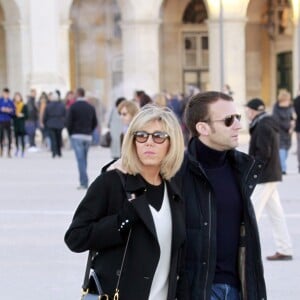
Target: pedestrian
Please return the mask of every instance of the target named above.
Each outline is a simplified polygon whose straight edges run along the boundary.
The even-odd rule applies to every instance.
[[[66,124],[67,129],[71,140],[71,144],[75,154],[77,162],[79,174],[79,178],[80,184],[77,189],[86,189],[88,186],[87,163],[88,151],[90,146],[92,142],[92,135],[95,128],[97,127],[98,123],[95,109],[92,105],[88,103],[85,97],[85,90],[82,88],[78,88],[76,92],[77,97],[75,103],[70,106],[68,113]]]
[[[145,106],[132,121],[125,136],[122,148],[122,167],[128,171],[124,176],[125,186],[122,185],[118,172],[113,170],[102,173],[91,185],[76,211],[71,224],[65,236],[65,242],[72,251],[81,252],[88,250],[94,250],[99,253],[94,260],[94,270],[98,276],[104,292],[112,296],[117,283],[119,270],[127,239],[130,234],[123,272],[120,278],[119,291],[121,300],[152,300],[156,299],[165,300],[183,299],[176,295],[180,281],[181,259],[185,239],[184,204],[178,193],[177,188],[170,181],[182,163],[184,148],[183,136],[176,117],[169,109],[153,106]],[[126,193],[130,193],[131,199],[127,200]]]
[[[29,141],[29,147],[28,151],[31,152],[35,152],[38,150],[36,146],[36,139],[35,141],[36,135],[36,130],[38,126],[38,109],[36,103],[36,90],[31,88],[30,93],[30,94],[27,99],[27,107],[28,115],[25,123],[26,131]]]
[[[16,157],[20,154],[22,158],[25,154],[25,138],[26,132],[25,125],[25,121],[27,117],[27,105],[24,103],[22,95],[18,92],[14,95],[13,101],[15,106],[15,115],[13,119],[13,125],[15,137],[15,144],[16,148],[15,151],[15,155]],[[21,152],[19,152],[20,150],[19,143],[21,143]]]
[[[278,260],[292,260],[292,245],[278,191],[277,186],[282,179],[281,168],[279,154],[279,131],[278,126],[273,117],[266,113],[264,103],[260,98],[255,98],[246,103],[246,114],[250,122],[250,134],[249,153],[254,159],[258,159],[264,162],[263,170],[253,194],[252,199],[257,220],[259,221],[265,207],[271,223],[272,230],[276,248],[276,253],[266,258],[271,261]]]
[[[15,107],[13,102],[10,98],[10,91],[8,88],[4,88],[2,92],[2,96],[0,99],[0,157],[3,156],[4,142],[4,136],[6,133],[7,143],[7,155],[10,159],[11,155],[11,147],[12,137],[11,130],[12,120],[15,115]]]
[[[239,114],[231,96],[220,92],[211,91],[194,95],[186,105],[185,116],[186,124],[192,136],[188,144],[184,162],[176,175],[175,179],[185,199],[187,242],[186,271],[188,281],[187,300],[235,300],[239,299],[258,300],[266,299],[266,292],[261,255],[260,243],[255,214],[250,198],[256,183],[262,165],[246,154],[235,149],[238,145],[238,138],[241,127]]]
[[[297,141],[297,154],[298,170],[299,174],[300,172],[300,94],[298,94],[294,101],[294,108],[296,116],[295,131],[296,131]]]
[[[108,126],[111,138],[110,149],[112,159],[116,159],[120,158],[121,154],[121,142],[120,138],[123,128],[123,126],[122,121],[118,112],[118,106],[122,101],[127,100],[123,97],[119,97],[115,102],[115,104],[110,113],[108,122]]]
[[[118,105],[118,112],[121,118],[122,124],[123,122],[123,127],[122,132],[119,138],[120,138],[120,142],[122,146],[122,144],[124,137],[125,134],[130,124],[130,123],[139,110],[139,108],[135,102],[127,100],[123,101]]]
[[[291,146],[292,140],[292,134],[294,130],[295,124],[295,120],[293,105],[291,100],[291,96],[290,92],[285,89],[280,89],[278,94],[278,98],[277,102],[273,105],[273,115],[279,127],[279,135],[280,139],[279,148],[280,159],[282,172],[283,175],[287,174],[287,162],[288,152]]]
[[[62,131],[65,126],[66,116],[66,109],[65,104],[61,101],[57,92],[53,92],[51,96],[50,101],[46,106],[43,117],[43,122],[45,129],[46,127],[50,138],[50,142],[52,155],[52,158],[58,157],[62,157],[61,147],[62,149]]]

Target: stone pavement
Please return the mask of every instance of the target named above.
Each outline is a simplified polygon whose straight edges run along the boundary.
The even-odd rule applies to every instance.
[[[1,299],[14,300],[20,299],[41,300],[67,300],[80,299],[80,289],[83,277],[87,255],[72,253],[65,245],[63,241],[64,234],[70,222],[74,211],[85,192],[76,190],[78,184],[76,163],[73,152],[69,150],[64,150],[62,159],[52,159],[49,152],[41,151],[34,153],[27,153],[25,158],[0,158],[0,269]],[[289,228],[295,247],[294,260],[283,262],[269,262],[264,259],[265,274],[268,292],[268,299],[275,300],[295,300],[300,299],[300,259],[299,253],[300,243],[300,187],[300,176],[297,172],[295,146],[291,149],[288,164],[288,174],[280,185],[280,193],[287,218]],[[109,150],[101,147],[93,147],[90,152],[89,159],[89,173],[91,180],[96,177],[103,165],[110,160]],[[271,254],[275,251],[267,216],[263,216],[260,225],[263,256]],[[247,137],[243,137],[241,150],[245,150],[247,146]]]

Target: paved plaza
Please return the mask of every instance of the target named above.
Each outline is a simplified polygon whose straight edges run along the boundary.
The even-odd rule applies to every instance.
[[[75,190],[78,184],[78,175],[74,155],[71,150],[64,149],[62,159],[52,159],[50,153],[45,150],[33,153],[27,153],[25,158],[0,158],[0,275],[1,299],[14,300],[20,299],[31,300],[69,300],[80,299],[80,289],[84,272],[87,253],[80,254],[72,253],[65,245],[63,239],[65,231],[70,223],[74,211],[86,191]],[[295,143],[290,152],[288,163],[288,172],[280,186],[280,193],[287,218],[288,226],[295,246],[294,261],[270,262],[265,260],[265,256],[273,254],[275,250],[268,219],[264,214],[260,224],[261,240],[268,294],[268,299],[275,300],[300,300],[300,176],[297,172],[295,149]],[[110,153],[108,149],[96,146],[91,149],[89,157],[89,174],[91,180],[98,175],[103,165],[110,160]],[[245,151],[247,138],[244,137],[241,149]]]

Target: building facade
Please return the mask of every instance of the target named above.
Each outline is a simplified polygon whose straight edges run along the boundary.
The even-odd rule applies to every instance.
[[[299,22],[300,0],[126,0],[0,0],[0,87],[9,86],[11,90],[26,93],[33,87],[39,91],[59,89],[63,92],[81,85],[108,107],[121,95],[131,99],[135,90],[143,89],[151,96],[161,91],[190,93],[193,89],[207,90],[211,89],[222,90],[225,84],[230,85],[236,100],[241,106],[251,97],[262,97],[269,105],[274,102],[279,88],[286,87],[295,95],[299,89],[300,66],[299,54],[300,48],[300,26]]]

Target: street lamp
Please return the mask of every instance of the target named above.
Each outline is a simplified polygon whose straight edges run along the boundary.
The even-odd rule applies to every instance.
[[[219,5],[220,3],[219,12],[219,22],[220,40],[220,82],[221,86],[220,90],[222,90],[225,84],[224,81],[224,42],[223,23],[223,0],[220,0]]]

